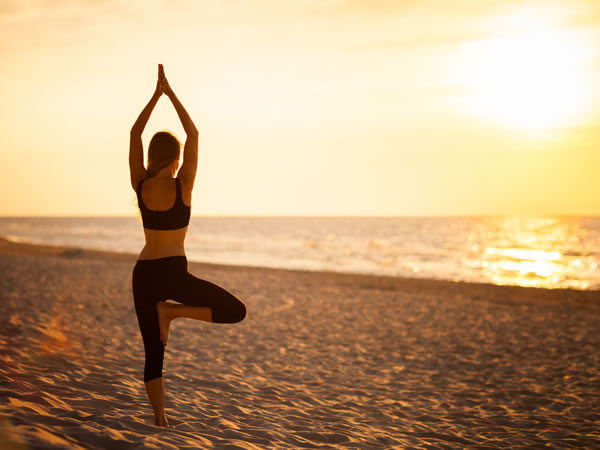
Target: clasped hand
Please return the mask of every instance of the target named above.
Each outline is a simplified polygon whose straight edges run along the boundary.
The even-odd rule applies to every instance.
[[[164,72],[164,68],[162,64],[158,64],[158,78],[155,93],[155,95],[161,96],[163,93],[169,97],[173,94],[173,92],[167,80]]]

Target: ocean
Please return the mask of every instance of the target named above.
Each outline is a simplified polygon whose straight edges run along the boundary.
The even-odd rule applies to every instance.
[[[282,268],[372,274],[551,288],[600,289],[600,217],[215,217],[192,216],[186,242],[186,251],[189,261]],[[137,217],[0,217],[0,235],[14,241],[72,246],[138,254],[144,243],[142,227]]]

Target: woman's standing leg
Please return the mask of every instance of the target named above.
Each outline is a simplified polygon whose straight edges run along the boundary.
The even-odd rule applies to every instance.
[[[157,377],[145,383],[146,391],[154,412],[155,418],[155,425],[163,427],[169,427],[164,408],[164,388],[163,377]]]
[[[162,375],[164,356],[164,346],[160,339],[160,331],[156,306],[160,298],[152,287],[152,282],[156,274],[143,264],[136,264],[133,273],[132,283],[135,308],[144,345],[145,355],[144,378],[146,391],[154,412],[156,426],[168,426],[164,408],[164,387]]]

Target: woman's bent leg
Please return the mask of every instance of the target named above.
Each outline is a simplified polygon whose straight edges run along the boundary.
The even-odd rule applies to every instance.
[[[189,307],[199,308],[210,308],[211,312],[211,321],[215,323],[236,323],[242,321],[246,315],[246,308],[243,302],[221,287],[213,283],[198,278],[187,272],[179,277],[172,296],[170,298]],[[189,309],[181,308],[180,312],[193,314],[193,309]],[[178,317],[191,317],[188,315],[182,315]],[[202,314],[199,310],[197,314]]]

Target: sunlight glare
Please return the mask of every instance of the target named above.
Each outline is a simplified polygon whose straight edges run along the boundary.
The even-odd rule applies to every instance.
[[[568,280],[568,286],[580,289],[586,289],[590,286],[589,275],[597,270],[593,256],[574,252],[584,231],[574,225],[566,218],[521,217],[509,218],[495,218],[497,229],[485,237],[488,245],[475,252],[478,253],[476,266],[481,268],[487,278],[497,284],[552,288],[563,286]]]
[[[471,42],[462,46],[457,53],[452,70],[455,81],[464,94],[457,99],[459,109],[468,114],[484,118],[505,128],[533,131],[563,127],[581,122],[586,112],[586,103],[592,88],[589,69],[592,53],[592,45],[586,38],[585,34],[564,28],[559,28],[554,24],[543,24],[536,22],[537,18],[530,10],[517,11],[511,23],[530,23],[529,27],[516,31],[513,26],[499,31],[496,37]],[[506,20],[499,23],[506,25]]]

